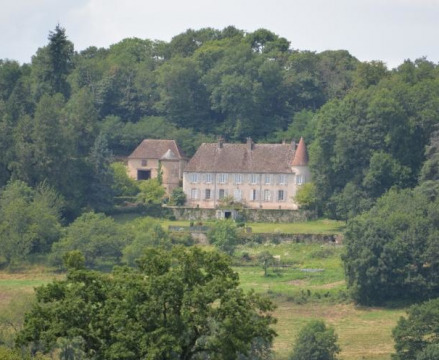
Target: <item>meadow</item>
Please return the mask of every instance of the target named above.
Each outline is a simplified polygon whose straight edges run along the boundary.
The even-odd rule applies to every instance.
[[[325,320],[327,324],[333,326],[339,337],[339,344],[342,349],[340,360],[389,360],[394,347],[390,332],[400,317],[406,313],[404,308],[390,308],[358,307],[350,301],[344,280],[343,265],[340,257],[343,252],[343,246],[335,244],[269,243],[248,243],[237,247],[233,259],[233,268],[239,275],[242,288],[246,290],[254,289],[258,293],[270,297],[277,307],[274,314],[278,321],[274,327],[278,335],[274,341],[275,359],[286,360],[294,345],[294,339],[300,328],[310,320],[316,318]],[[64,276],[45,266],[32,265],[27,267],[22,267],[9,272],[5,270],[0,272],[0,331],[2,318],[12,316],[17,305],[32,296],[34,287],[44,284]],[[251,224],[254,232],[293,232],[300,228],[303,233],[325,233],[338,232],[342,223],[320,220],[307,224]],[[258,254],[266,251],[279,257],[269,268],[266,277]],[[180,222],[177,226],[187,226],[188,222]],[[163,220],[162,225],[166,228],[170,223]],[[16,316],[14,321],[20,321],[20,316]]]

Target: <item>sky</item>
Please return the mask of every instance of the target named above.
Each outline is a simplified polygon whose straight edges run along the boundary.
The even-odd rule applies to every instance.
[[[54,30],[58,23],[66,29],[66,33],[78,52],[90,46],[107,47],[129,37],[167,41],[190,28],[197,29],[208,27],[219,29],[232,25],[247,32],[265,28],[290,41],[292,49],[317,51],[345,49],[361,61],[382,60],[390,68],[398,67],[405,59],[414,60],[423,56],[435,63],[439,63],[439,0],[274,0],[268,1],[252,0],[63,0],[0,0],[2,4],[0,15],[0,59],[16,60],[22,63],[29,63],[39,47],[47,45],[49,31]]]

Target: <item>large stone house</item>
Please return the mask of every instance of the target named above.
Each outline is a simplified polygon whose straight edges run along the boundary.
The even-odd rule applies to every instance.
[[[240,144],[224,143],[221,139],[216,143],[203,143],[186,166],[183,175],[183,188],[187,198],[187,205],[202,208],[215,208],[220,204],[222,199],[228,197],[250,208],[275,209],[297,209],[297,205],[293,200],[299,186],[311,180],[306,146],[302,137],[296,147],[295,142],[278,144],[255,144],[249,137],[246,144]]]
[[[172,190],[180,185],[183,175],[183,171],[188,160],[177,144],[175,140],[165,140],[145,139],[133,152],[128,158],[128,175],[132,178],[138,180],[146,180],[152,178],[157,178],[160,170],[162,173],[162,183],[168,195]]]

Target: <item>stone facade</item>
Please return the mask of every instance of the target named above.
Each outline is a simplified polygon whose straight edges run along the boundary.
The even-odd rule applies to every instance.
[[[162,173],[162,183],[168,195],[171,194],[172,190],[180,185],[183,177],[183,172],[184,168],[187,163],[187,159],[174,140],[165,140],[145,139],[133,152],[128,158],[128,175],[132,178],[138,180],[145,180],[158,177],[159,171]]]
[[[311,180],[305,143],[302,138],[296,148],[296,143],[286,144],[254,144],[249,138],[246,144],[225,144],[221,140],[216,144],[202,144],[188,164],[183,175],[183,189],[186,195],[188,206],[214,209],[226,202],[241,203],[245,208],[260,209],[297,210],[298,206],[294,201],[294,196],[301,185]]]

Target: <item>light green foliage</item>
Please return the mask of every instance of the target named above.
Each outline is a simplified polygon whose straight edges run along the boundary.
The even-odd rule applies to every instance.
[[[71,224],[67,228],[64,235],[59,242],[53,244],[51,258],[52,263],[61,266],[64,254],[70,251],[77,250],[81,252],[85,258],[85,262],[87,266],[95,266],[106,261],[110,261],[117,264],[121,259],[122,255],[122,250],[126,244],[127,240],[127,236],[121,227],[113,219],[102,214],[91,213],[85,213],[79,217]]]
[[[314,210],[317,204],[317,200],[316,189],[315,185],[312,183],[307,183],[300,186],[294,198],[294,200],[298,203],[301,208],[306,209]]]
[[[424,350],[417,355],[416,360],[435,360],[439,358],[439,344],[434,344],[430,345],[427,345]]]
[[[146,248],[151,247],[158,247],[170,250],[172,244],[169,235],[162,227],[160,223],[156,220],[151,218],[145,218],[143,219],[138,219],[128,224],[124,227],[126,233],[130,234],[131,242],[123,250],[123,262],[131,266],[135,265],[135,261],[143,254]]]
[[[17,260],[22,260],[26,258],[28,254],[45,252],[50,248],[51,244],[59,238],[60,232],[60,214],[62,203],[60,199],[54,190],[44,183],[40,185],[34,190],[27,186],[24,182],[19,181],[9,182],[0,195],[0,254],[8,264]]]
[[[23,360],[23,359],[20,352],[18,350],[9,348],[4,346],[0,346],[0,358],[4,360]]]
[[[251,346],[268,349],[276,333],[269,326],[274,323],[271,313],[273,306],[271,302],[252,293],[245,293],[240,288],[237,274],[233,272],[226,257],[216,252],[205,252],[197,248],[174,248],[171,252],[151,248],[140,261],[138,269],[120,268],[114,270],[112,275],[83,270],[69,271],[66,280],[54,282],[36,289],[37,303],[26,317],[24,328],[17,337],[17,344],[37,347],[49,355],[66,339],[76,344],[74,349],[85,353],[87,358],[136,360],[143,358],[154,360],[165,359],[235,359],[252,351]]]
[[[340,351],[340,348],[337,343],[337,336],[333,328],[327,327],[323,321],[319,320],[312,320],[301,329],[296,339],[294,350],[289,360],[337,360],[337,355]]]
[[[381,303],[390,300],[408,299],[417,300],[438,296],[439,248],[437,244],[438,225],[436,220],[438,203],[436,199],[433,203],[422,191],[391,191],[378,200],[377,204],[368,212],[350,221],[345,232],[344,242],[346,249],[346,253],[343,257],[348,285],[355,300],[363,304]]]
[[[14,341],[15,337],[19,331],[23,328],[24,318],[26,312],[30,311],[33,304],[33,296],[25,294],[21,294],[21,296],[15,299],[9,303],[7,307],[3,308],[0,314],[0,344],[7,346],[11,348],[14,347]],[[0,359],[4,360],[1,355]]]
[[[152,179],[139,181],[138,184],[140,191],[136,196],[137,202],[141,203],[150,204],[160,204],[162,201],[165,194],[165,189],[160,185],[159,181],[155,178]]]
[[[237,228],[235,224],[232,220],[220,220],[215,223],[210,230],[207,235],[209,242],[214,245],[222,251],[230,255],[234,252],[236,246],[239,244],[240,240]]]
[[[393,330],[393,336],[395,343],[396,354],[392,355],[392,359],[399,360],[431,360],[436,359],[439,352],[439,299],[434,299],[421,304],[412,306],[407,312],[407,317],[401,317],[397,325]]]
[[[266,276],[269,274],[267,273],[269,266],[271,266],[272,265],[274,260],[273,256],[270,252],[266,251],[264,251],[258,255],[258,259],[260,262],[264,270],[264,276]]]
[[[113,178],[114,180],[113,189],[115,196],[132,196],[136,195],[139,191],[136,181],[128,176],[127,169],[123,163],[119,162],[114,162],[110,165],[113,172]]]

